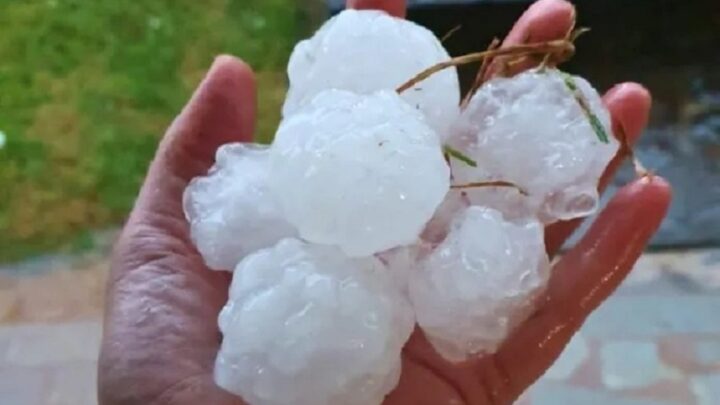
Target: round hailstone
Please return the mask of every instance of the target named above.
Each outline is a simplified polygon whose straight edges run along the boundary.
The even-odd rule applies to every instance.
[[[240,263],[234,273],[228,302],[218,318],[224,339],[216,361],[215,380],[219,386],[242,397],[252,405],[329,405],[340,404],[355,405],[380,404],[386,394],[396,386],[400,375],[401,351],[414,326],[412,308],[395,287],[387,269],[375,258],[351,259],[341,253],[337,248],[307,244],[294,239],[285,239],[272,248],[263,250],[249,256]]]
[[[232,270],[244,256],[259,249],[271,246],[283,238],[295,235],[295,230],[282,216],[276,201],[268,191],[269,153],[268,147],[235,143],[225,145],[219,148],[216,155],[216,163],[207,176],[195,178],[185,190],[183,201],[185,213],[188,220],[192,239],[209,267],[218,270]]]
[[[330,20],[310,39],[300,42],[296,47],[290,59],[288,71],[291,86],[283,110],[284,116],[289,116],[311,101],[314,96],[323,91],[330,89],[346,90],[362,94],[369,94],[379,90],[393,90],[426,68],[451,58],[440,42],[429,30],[409,21],[393,17],[379,11],[368,11],[346,10]],[[424,114],[429,124],[442,136],[446,134],[450,123],[455,119],[459,111],[460,90],[457,72],[454,67],[438,73],[403,93],[403,99]]]
[[[533,306],[534,300],[547,284],[549,273],[549,263],[543,243],[543,227],[536,220],[517,222],[506,222],[500,212],[487,208],[472,206],[457,217],[446,240],[433,252],[421,262],[418,272],[410,279],[410,298],[415,310],[418,323],[438,352],[451,361],[461,361],[474,354],[493,352],[520,321],[524,320]]]
[[[361,257],[415,242],[423,228],[449,190],[449,168],[443,157],[441,145],[433,130],[425,123],[422,116],[391,91],[382,91],[368,95],[358,95],[343,91],[331,90],[319,94],[310,104],[282,122],[271,151],[271,186],[279,200],[285,215],[304,239],[315,243],[337,245],[349,256]]]
[[[495,180],[509,181],[521,187],[530,194],[530,198],[523,198],[516,190],[505,188],[481,188],[467,190],[473,205],[489,206],[498,209],[511,218],[538,215],[544,224],[588,215],[596,209],[598,202],[597,186],[600,176],[618,150],[618,143],[612,134],[610,116],[599,95],[586,80],[579,77],[573,79],[610,138],[608,143],[601,142],[566,82],[565,74],[556,70],[532,70],[510,78],[497,78],[486,83],[475,95],[454,126],[451,144],[477,162],[477,169],[458,161],[452,161],[455,183],[464,184]]]

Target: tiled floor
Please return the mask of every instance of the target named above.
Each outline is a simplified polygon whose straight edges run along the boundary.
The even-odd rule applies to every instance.
[[[720,251],[696,251],[645,255],[621,290],[594,314],[560,359],[539,383],[530,390],[522,401],[521,405],[601,405],[720,405],[720,257]],[[107,273],[105,261],[101,258],[85,258],[77,260],[54,259],[27,264],[21,269],[0,269],[0,405],[76,405],[95,404],[95,366],[101,333],[103,289]]]

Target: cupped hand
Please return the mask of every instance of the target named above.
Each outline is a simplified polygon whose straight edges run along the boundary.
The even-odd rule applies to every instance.
[[[163,138],[135,206],[114,250],[108,290],[103,342],[99,365],[99,402],[104,405],[200,404],[241,405],[243,401],[217,387],[212,380],[213,364],[222,338],[217,328],[217,316],[227,298],[230,274],[210,271],[192,245],[181,203],[182,191],[193,177],[205,174],[214,161],[215,149],[227,142],[251,142],[254,129],[256,93],[252,70],[239,60],[224,56],[217,58],[201,85]],[[497,352],[459,364],[448,363],[434,352],[418,329],[403,351],[403,369],[399,385],[386,399],[386,405],[509,404],[547,370],[590,313],[607,298],[624,279],[664,217],[670,201],[670,186],[658,176],[645,176],[620,189],[580,242],[554,265],[550,286],[533,315],[512,334]],[[540,0],[528,9],[505,39],[504,46],[563,38],[572,24],[574,9],[564,0]],[[612,115],[615,132],[625,134],[629,143],[634,143],[646,124],[650,106],[650,94],[637,84],[628,83],[615,86],[603,98]],[[551,226],[545,231],[548,250],[552,256],[580,222],[572,221]],[[382,9],[399,17],[405,13],[404,0],[349,0],[349,7]],[[619,155],[609,166],[600,184],[604,189],[624,157]]]

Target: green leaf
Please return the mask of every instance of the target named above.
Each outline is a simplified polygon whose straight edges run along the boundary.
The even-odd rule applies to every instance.
[[[571,75],[567,74],[564,74],[564,80],[566,85],[573,93],[577,91],[578,89],[577,85],[574,79]]]
[[[597,136],[602,143],[609,143],[609,138],[607,133],[603,125],[597,116],[593,113],[589,113],[589,117],[590,123]]]
[[[472,167],[477,167],[477,162],[472,159],[461,152],[449,146],[445,145],[443,149],[444,154],[462,162]]]
[[[572,92],[574,97],[587,117],[592,128],[599,140],[603,143],[609,143],[609,137],[602,123],[595,113],[592,112],[587,101],[584,97],[574,79],[574,77],[566,73],[563,73],[565,83],[568,88]]]

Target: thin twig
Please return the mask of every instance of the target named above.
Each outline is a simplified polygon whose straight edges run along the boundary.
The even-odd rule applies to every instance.
[[[519,45],[510,47],[476,53],[473,53],[451,59],[447,61],[439,63],[421,72],[397,88],[396,92],[401,93],[411,88],[436,73],[451,67],[482,61],[484,58],[511,55],[558,53],[564,57],[568,57],[574,53],[575,49],[574,45],[570,42],[564,39],[545,42]]]
[[[484,81],[493,58],[486,58],[483,62],[476,78],[476,82],[479,82],[478,89]],[[497,49],[502,44],[499,38],[495,37],[491,42],[487,50],[491,51]]]
[[[629,142],[626,134],[623,128],[619,126],[618,131],[618,137],[620,141],[620,153],[625,155],[631,160],[637,177],[640,178],[650,176],[654,174],[646,168],[638,158]]]
[[[574,43],[581,36],[591,31],[591,28],[587,27],[582,27],[573,31],[569,39],[570,41]]]
[[[505,62],[504,65],[506,71],[515,71],[519,65],[526,63],[529,59],[534,58],[535,60],[539,59],[537,55],[534,55],[530,56],[521,56],[511,60]]]
[[[580,36],[591,31],[590,27],[583,27],[576,29],[574,28],[575,24],[573,19],[573,24],[571,29],[568,32],[565,39],[574,44]],[[542,63],[540,65],[540,69],[543,70],[548,67],[557,67],[557,65],[565,61],[562,60],[553,60],[552,58],[553,54],[549,53],[544,56]]]
[[[458,24],[458,25],[449,30],[440,40],[441,43],[444,43],[449,39],[455,34],[462,29],[462,24]]]
[[[461,108],[465,108],[479,88],[481,87],[485,80],[486,75],[491,62],[494,58],[488,57],[483,59],[482,64],[475,78],[473,85],[464,98],[461,103]],[[491,51],[496,49],[500,46],[501,42],[496,36],[490,44],[487,49],[487,51]]]
[[[574,43],[573,37],[574,37],[575,28],[577,23],[577,10],[573,5],[572,10],[571,23],[567,32],[564,38],[569,41]],[[547,53],[544,57],[540,65],[540,69],[543,70],[550,65],[551,53]],[[575,38],[580,35],[579,33]]]
[[[459,185],[452,185],[451,189],[461,190],[475,188],[486,188],[497,187],[512,188],[518,191],[522,196],[528,196],[528,192],[513,183],[505,181],[489,181],[487,182],[477,182]]]

